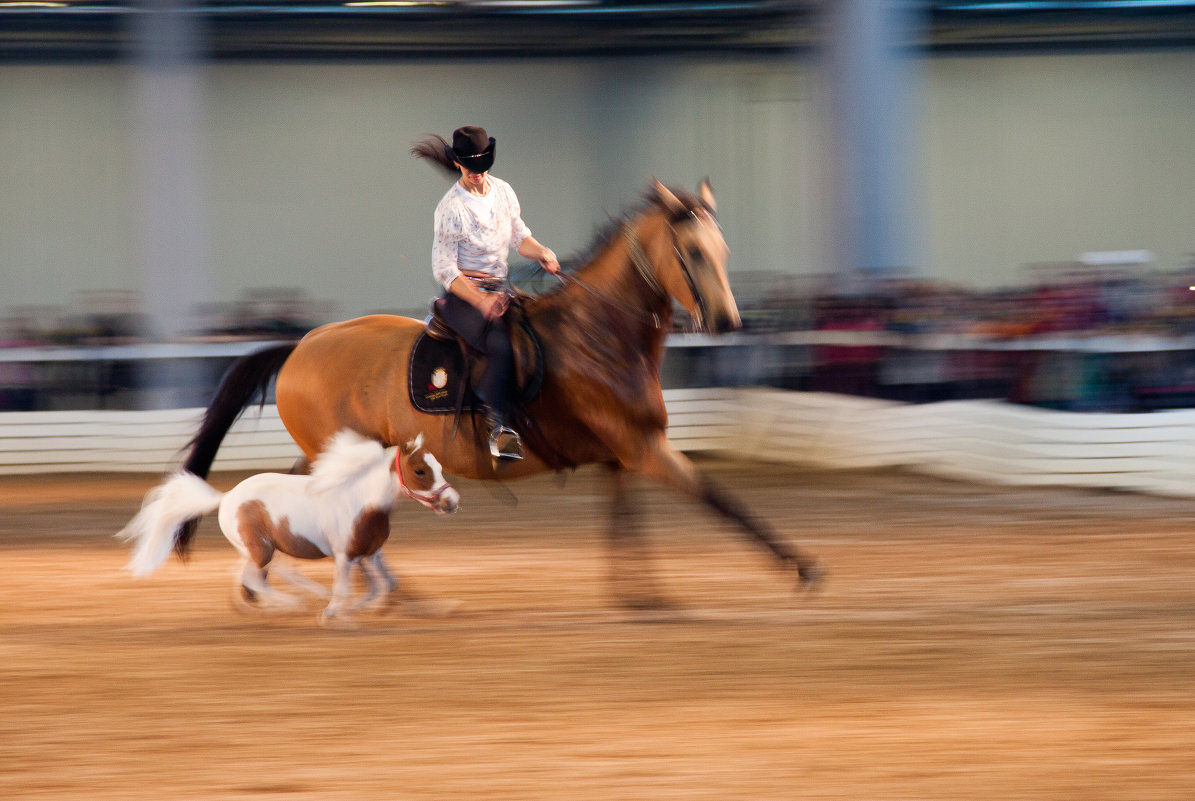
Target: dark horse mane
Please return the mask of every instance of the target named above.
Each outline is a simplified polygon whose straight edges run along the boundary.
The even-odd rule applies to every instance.
[[[619,215],[610,215],[607,221],[598,227],[592,237],[589,245],[577,255],[568,260],[570,264],[563,272],[572,274],[593,262],[601,252],[613,244],[622,233],[627,222],[642,214],[655,210],[670,212],[653,188],[643,192],[637,202],[627,208]],[[667,187],[681,203],[681,208],[669,214],[668,221],[673,224],[680,222],[693,212],[711,210],[695,195],[682,189]],[[538,295],[544,297],[556,294],[564,286],[557,286]]]

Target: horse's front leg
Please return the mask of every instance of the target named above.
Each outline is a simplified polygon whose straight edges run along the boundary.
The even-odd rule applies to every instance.
[[[662,432],[652,445],[638,452],[630,467],[645,475],[698,499],[738,525],[755,540],[766,548],[787,568],[796,568],[800,582],[807,588],[813,588],[822,577],[823,572],[816,559],[797,548],[782,542],[770,528],[750,514],[737,499],[716,485],[699,471],[693,463],[668,442]]]
[[[610,555],[610,580],[616,602],[625,607],[635,609],[660,609],[670,605],[659,592],[653,569],[654,559],[641,532],[637,497],[631,485],[631,477],[619,464],[607,464],[611,486]]]

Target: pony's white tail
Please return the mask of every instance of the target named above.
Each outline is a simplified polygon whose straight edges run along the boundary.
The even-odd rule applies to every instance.
[[[178,473],[154,488],[147,494],[140,511],[117,536],[134,544],[134,552],[126,568],[137,575],[148,575],[157,569],[170,555],[182,524],[188,520],[215,511],[224,495],[191,472]]]

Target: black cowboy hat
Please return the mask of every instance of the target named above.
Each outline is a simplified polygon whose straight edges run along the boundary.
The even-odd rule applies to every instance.
[[[464,126],[454,131],[452,146],[444,148],[448,157],[472,173],[482,173],[488,171],[493,164],[496,145],[495,139],[488,136],[483,128],[476,126]]]

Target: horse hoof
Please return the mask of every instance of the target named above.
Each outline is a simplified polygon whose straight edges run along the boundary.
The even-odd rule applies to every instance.
[[[663,612],[674,611],[679,608],[678,604],[663,596],[654,594],[623,597],[618,599],[618,604],[625,610],[633,612]]]
[[[821,583],[825,577],[826,571],[819,562],[814,561],[809,563],[798,566],[799,589],[808,593],[812,593],[820,589]]]

